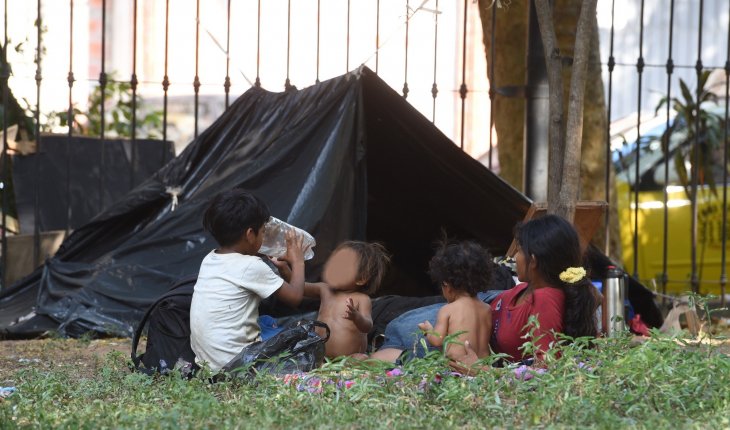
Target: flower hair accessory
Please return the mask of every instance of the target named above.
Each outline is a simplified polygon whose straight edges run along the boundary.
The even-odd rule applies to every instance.
[[[567,269],[560,273],[559,277],[561,281],[570,284],[574,284],[580,281],[586,277],[586,270],[582,267],[568,267]]]

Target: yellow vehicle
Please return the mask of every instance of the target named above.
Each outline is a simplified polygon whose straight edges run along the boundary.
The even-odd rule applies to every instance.
[[[614,151],[614,163],[616,170],[618,208],[624,268],[630,274],[634,274],[634,237],[638,244],[637,273],[641,281],[650,288],[654,286],[661,292],[661,278],[663,270],[665,187],[668,194],[666,203],[668,224],[667,240],[667,293],[680,294],[692,290],[691,276],[692,270],[692,243],[691,239],[692,207],[689,195],[681,181],[675,165],[674,153],[687,135],[680,129],[673,134],[669,146],[668,180],[665,184],[665,155],[661,147],[660,137],[666,127],[666,119],[657,118],[653,125],[649,123],[640,140],[639,180],[636,182],[635,143]],[[723,183],[722,150],[713,155],[720,162],[712,170],[716,186],[715,194],[708,185],[698,186],[697,197],[696,274],[699,282],[699,293],[720,295],[723,210],[730,211],[730,203],[723,209],[723,189],[729,185]],[[726,257],[730,259],[730,240],[725,240]],[[638,234],[634,236],[635,214],[638,214]],[[635,211],[635,194],[638,190],[638,211]],[[686,172],[691,172],[691,165],[685,163]],[[724,102],[721,115],[724,117]]]

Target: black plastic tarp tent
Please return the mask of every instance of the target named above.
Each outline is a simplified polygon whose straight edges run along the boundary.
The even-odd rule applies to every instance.
[[[178,278],[196,273],[204,255],[216,245],[201,227],[201,217],[209,198],[223,189],[241,186],[266,200],[273,215],[313,233],[317,241],[314,258],[307,266],[309,279],[316,278],[323,261],[338,242],[350,238],[382,241],[393,255],[393,269],[385,292],[408,294],[436,294],[424,274],[435,241],[442,236],[476,238],[497,254],[505,252],[511,241],[513,225],[524,217],[531,201],[466,154],[371,71],[364,69],[302,90],[276,93],[253,87],[232,104],[221,117],[188,146],[185,151],[103,213],[76,231],[64,242],[57,254],[30,276],[0,293],[0,333],[7,337],[27,337],[53,328],[71,337],[89,331],[128,336],[148,304]],[[180,202],[173,211],[174,193]]]

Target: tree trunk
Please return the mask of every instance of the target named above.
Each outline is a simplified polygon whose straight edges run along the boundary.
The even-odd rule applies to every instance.
[[[590,23],[593,27],[585,88],[585,100],[583,116],[583,123],[580,200],[606,200],[605,174],[606,170],[607,116],[600,53],[600,48],[597,30],[597,17],[593,16]],[[559,48],[565,57],[572,58],[576,36],[577,24],[582,2],[574,0],[555,0],[555,24]],[[609,169],[610,177],[610,198],[608,210],[610,220],[608,254],[615,261],[621,261],[621,249],[615,188],[615,179],[613,169]],[[606,247],[606,237],[604,229],[599,229],[592,242],[601,249]],[[569,92],[570,68],[564,68],[564,95],[566,98]]]
[[[607,131],[604,90],[601,73],[599,43],[597,31],[597,20],[594,14],[591,19],[593,28],[590,40],[590,53],[586,78],[583,125],[580,199],[586,200],[605,200],[605,184]],[[497,87],[525,85],[527,37],[529,10],[529,2],[512,2],[509,7],[496,8],[495,51],[495,79]],[[522,190],[525,100],[521,98],[510,98],[497,94],[495,99],[494,118],[499,150],[500,176],[518,189]],[[577,23],[582,4],[582,0],[555,0],[554,18],[557,47],[564,57],[572,58],[575,44]],[[609,212],[611,221],[610,230],[610,256],[620,262],[620,248],[613,177],[611,173]],[[478,0],[483,30],[486,57],[489,64],[492,42],[491,27],[492,13],[492,0]],[[568,98],[570,77],[570,67],[563,67],[564,99]],[[603,230],[599,230],[593,241],[603,250],[605,241]],[[568,113],[565,105],[563,115]]]
[[[584,97],[587,77],[587,68],[589,57],[590,39],[597,36],[591,23],[596,19],[596,10],[597,0],[585,0],[582,4],[577,26],[573,63],[571,68],[570,93],[568,107],[568,117],[566,126],[565,159],[561,167],[563,177],[557,202],[548,202],[549,206],[556,205],[556,213],[572,222],[574,217],[576,203],[579,198],[579,191],[581,168],[581,148],[583,132]]]
[[[490,67],[492,42],[492,12],[496,13],[494,36],[495,41],[494,80],[489,84],[494,88],[524,88],[526,76],[526,66],[527,35],[529,12],[529,2],[513,2],[508,8],[492,6],[492,0],[479,0],[479,8],[483,31],[483,37],[488,68]],[[518,189],[524,190],[523,179],[525,99],[518,90],[515,95],[502,90],[494,94],[493,117],[498,143],[498,152],[501,177]]]
[[[565,110],[563,92],[563,72],[561,52],[555,31],[553,12],[550,0],[535,0],[535,4],[545,56],[549,83],[549,98],[550,118],[548,134],[549,150],[548,183],[548,212],[556,214],[557,206],[553,203],[558,201],[563,181],[563,168],[565,149],[565,132],[563,119]]]

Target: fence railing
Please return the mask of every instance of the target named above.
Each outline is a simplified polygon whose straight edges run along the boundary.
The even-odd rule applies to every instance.
[[[75,85],[88,82],[74,63],[76,50],[98,45],[100,53],[87,61],[98,60],[98,77],[91,77],[99,87],[100,147],[97,169],[102,173],[111,161],[104,142],[110,139],[108,93],[111,84],[129,84],[129,189],[141,180],[138,134],[141,86],[145,86],[144,95],[161,94],[161,138],[165,141],[171,137],[170,94],[192,94],[192,136],[200,133],[204,87],[201,68],[218,72],[223,108],[230,106],[236,72],[256,87],[276,79],[265,74],[277,69],[285,91],[318,82],[323,78],[347,72],[362,62],[384,76],[386,65],[391,76],[402,76],[402,85],[386,78],[405,98],[430,97],[430,117],[435,123],[440,102],[454,107],[437,116],[445,121],[453,120],[455,141],[463,148],[469,139],[469,101],[483,91],[470,85],[476,72],[469,65],[475,52],[485,52],[473,47],[469,34],[481,33],[474,1],[420,0],[389,1],[373,0],[244,1],[218,0],[201,4],[200,0],[158,2],[134,0],[129,4],[129,18],[119,14],[125,3],[108,0],[75,0],[84,7],[84,19],[101,28],[78,40],[76,36],[78,5],[67,0],[68,50],[65,168],[65,230],[72,230],[71,172],[73,168],[70,147],[75,136],[74,121],[76,114]],[[609,51],[604,66],[607,88],[607,114],[611,119],[615,93],[634,93],[636,98],[635,134],[622,149],[611,146],[617,134],[610,120],[606,132],[605,199],[626,198],[624,210],[619,211],[619,223],[632,229],[626,269],[644,281],[655,277],[665,293],[669,284],[686,282],[696,292],[703,285],[718,285],[723,298],[727,282],[728,84],[730,77],[730,35],[728,31],[724,72],[724,111],[712,108],[721,128],[715,125],[711,149],[705,135],[706,119],[697,113],[711,110],[699,83],[709,68],[703,64],[703,20],[730,19],[730,10],[705,18],[705,4],[712,1],[714,13],[722,1],[701,0],[682,4],[684,8],[696,7],[696,64],[675,64],[672,51],[676,49],[675,3],[682,0],[657,3],[646,0],[628,0],[639,12],[639,28],[617,30],[615,23],[621,12],[612,0],[609,40],[600,41]],[[669,15],[665,36],[668,52],[665,65],[666,89],[664,96],[669,100],[678,97],[676,69],[694,69],[696,81],[692,100],[696,109],[687,111],[694,124],[684,124],[670,102],[663,106],[664,122],[660,129],[677,128],[676,136],[694,132],[693,141],[672,146],[673,139],[647,138],[646,128],[644,72],[649,65],[645,59],[645,11]],[[57,65],[44,62],[45,47],[61,43],[45,35],[49,25],[59,23],[59,2],[35,1],[35,40],[27,42],[35,47],[35,101],[30,103],[37,154],[44,150],[42,128],[44,67],[57,74]],[[672,224],[673,209],[681,209],[671,185],[673,165],[682,170],[671,151],[692,152],[683,162],[689,174],[685,200],[689,200],[689,279],[675,279],[671,273],[678,261],[673,255],[684,251],[670,246],[685,226]],[[1,78],[3,110],[2,268],[7,268],[7,238],[11,208],[8,104],[10,100],[8,53],[8,1],[5,0],[5,29]],[[111,34],[116,52],[131,44],[129,79],[111,79],[108,61]],[[638,58],[633,65],[618,60],[613,43],[618,31],[638,34]],[[645,236],[657,219],[662,228],[651,244],[661,247],[661,268],[647,268]],[[41,180],[37,180],[34,192],[34,265],[39,264],[41,226]],[[496,45],[492,43],[485,72],[491,83],[488,91],[489,105],[494,106],[494,62]],[[97,175],[98,210],[109,205],[105,174]],[[489,132],[479,138],[488,142],[487,167],[492,168],[494,116],[489,108]],[[263,62],[272,58],[266,46],[283,41],[285,55],[265,68]],[[634,68],[637,87],[626,88],[613,77]],[[624,195],[614,189],[610,174],[617,167],[627,185]],[[431,81],[426,91],[414,87],[414,66]],[[708,275],[705,253],[717,251],[717,274]],[[192,57],[193,74],[178,69],[179,59]],[[245,52],[247,66],[237,65],[233,52]],[[296,79],[305,68],[314,79],[310,82]],[[169,148],[161,145],[161,164],[169,160]],[[642,177],[652,170],[652,186],[642,184]],[[712,172],[715,186],[708,192],[708,172]],[[302,43],[306,38],[312,49],[303,55]],[[174,17],[186,14],[194,17],[182,23]],[[36,157],[35,176],[41,178],[40,162]],[[398,55],[383,49],[402,46]],[[493,30],[498,13],[493,8],[491,16]],[[608,239],[610,219],[606,216],[605,235]],[[645,197],[646,193],[660,193],[662,198]],[[118,29],[130,26],[128,38]],[[180,39],[195,43],[180,47]],[[214,51],[224,55],[212,61]],[[429,16],[428,20],[415,21],[418,16]],[[705,224],[710,216],[711,232]],[[192,83],[183,83],[188,75]]]
[[[619,169],[619,179],[628,179],[630,195],[629,209],[619,221],[624,225],[631,223],[630,248],[623,251],[632,256],[627,268],[636,276],[646,281],[654,278],[665,294],[671,283],[685,286],[698,293],[702,284],[704,292],[719,292],[724,300],[727,278],[728,96],[728,80],[730,73],[730,6],[727,2],[705,1],[684,2],[677,0],[661,3],[639,0],[629,2],[639,11],[636,28],[622,28],[622,32],[633,32],[639,54],[633,64],[617,62],[614,47],[616,8],[616,0],[612,0],[612,11],[607,63],[608,93],[607,104],[608,118],[612,115],[612,100],[615,90],[614,74],[619,70],[625,75],[634,68],[636,76],[635,131],[624,154],[633,158]],[[663,122],[649,125],[642,97],[646,97],[644,74],[648,67],[664,69],[666,90],[661,96],[668,102],[657,106],[656,113],[664,117]],[[726,55],[724,67],[713,64],[708,67],[703,61],[703,35],[708,17],[713,26],[725,25]],[[721,94],[716,94],[720,104],[715,105],[707,98],[707,88],[702,86],[705,73],[712,70],[722,73]],[[680,52],[686,60],[691,53],[697,56],[694,64],[675,63],[677,32],[686,49],[688,39],[694,41],[696,50]],[[658,27],[652,21],[667,23],[660,33],[651,34],[653,43],[663,36],[666,44],[646,46],[646,22],[656,31]],[[661,263],[658,271],[649,268],[650,262],[645,254],[653,253],[649,246],[661,247]],[[684,92],[679,92],[680,79],[676,77],[676,70],[694,70],[695,82],[684,82]],[[645,57],[648,48],[652,49],[652,57],[656,58],[658,49],[667,51],[664,65],[648,64]],[[612,167],[611,137],[615,134],[610,124],[607,131],[606,168],[608,174]],[[685,25],[689,15],[698,20],[690,26],[677,27],[675,9],[679,3],[686,14],[680,17]],[[672,174],[681,174],[685,167],[689,175],[683,187],[672,187]],[[689,217],[677,218],[685,203],[677,200],[677,194],[684,194],[689,203]],[[669,275],[678,272],[672,267],[689,263],[688,279]],[[612,190],[607,173],[606,179],[606,199],[610,201]],[[711,2],[713,15],[706,17],[705,5]],[[662,136],[663,130],[677,128],[671,137]],[[707,115],[714,115],[713,129],[708,128]],[[655,20],[646,18],[647,7],[652,8]],[[689,259],[683,260],[686,250],[683,246],[689,246]],[[656,201],[651,193],[660,193],[661,197]],[[689,230],[689,241],[681,240]],[[712,41],[714,49],[719,46],[717,39]],[[661,228],[649,224],[659,221]],[[688,152],[683,158],[676,153]],[[659,237],[646,237],[656,232]]]

